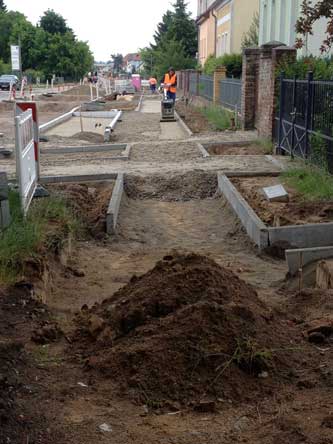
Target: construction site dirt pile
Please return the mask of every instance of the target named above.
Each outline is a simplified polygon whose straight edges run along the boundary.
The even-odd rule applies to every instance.
[[[48,187],[51,192],[61,195],[72,205],[80,220],[82,220],[87,227],[90,234],[95,237],[104,237],[106,230],[106,215],[109,202],[112,194],[113,182],[102,182],[104,183],[80,184],[57,184],[49,185]]]
[[[233,179],[232,181],[241,193],[265,224],[272,226],[299,225],[310,223],[324,223],[333,221],[333,201],[329,200],[325,201],[321,200],[305,200],[303,196],[296,192],[292,187],[285,185],[289,195],[289,202],[270,202],[264,197],[263,188],[281,183],[281,179],[272,177],[258,177],[256,178],[249,178]]]
[[[46,326],[51,326],[49,312],[45,306],[32,298],[31,293],[32,285],[28,283],[21,283],[5,291],[0,290],[0,443],[21,443],[25,442],[45,444],[50,444],[62,441],[62,437],[56,433],[52,434],[46,431],[47,427],[44,415],[33,395],[38,385],[36,374],[35,363],[24,346],[30,343],[35,332],[45,330]],[[30,397],[28,403],[24,404],[21,399],[26,396]]]
[[[177,405],[192,405],[211,398],[239,401],[250,401],[259,394],[271,394],[283,379],[280,373],[285,372],[297,354],[288,352],[296,333],[289,331],[285,324],[260,301],[255,290],[230,271],[220,266],[208,257],[194,254],[181,255],[174,252],[157,263],[153,269],[141,277],[134,276],[129,283],[110,298],[90,309],[83,307],[76,319],[78,327],[73,339],[76,352],[80,351],[87,369],[117,382],[122,395],[154,407]],[[258,377],[264,372],[274,373],[274,378],[264,379]]]
[[[194,171],[181,175],[157,175],[146,177],[130,176],[126,177],[125,184],[125,188],[127,195],[133,199],[157,199],[165,201],[186,201],[194,199],[201,199],[214,197],[217,190],[217,178],[216,174],[203,171]]]

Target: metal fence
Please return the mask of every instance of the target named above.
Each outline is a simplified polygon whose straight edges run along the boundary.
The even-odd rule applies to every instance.
[[[229,109],[234,110],[238,110],[240,113],[241,107],[241,101],[242,83],[241,79],[235,79],[227,78],[220,81],[220,98],[219,98],[221,105]]]
[[[189,90],[190,94],[195,95],[197,94],[197,83],[198,77],[197,72],[190,72],[189,77]]]
[[[203,97],[209,100],[213,100],[214,94],[214,80],[212,76],[204,75],[200,75],[199,78],[199,94]]]
[[[309,160],[333,173],[333,81],[317,81],[313,80],[313,74],[309,73],[307,80],[287,79],[282,75],[280,79],[278,102],[275,123],[275,139],[279,152]]]

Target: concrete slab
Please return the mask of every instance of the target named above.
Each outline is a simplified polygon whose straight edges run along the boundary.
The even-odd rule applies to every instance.
[[[186,134],[190,137],[193,136],[193,133],[176,111],[175,112],[175,117],[178,121],[180,125],[183,129]]]
[[[116,153],[112,156],[112,160],[129,160],[131,149],[131,145],[127,144],[113,144],[109,145],[105,144],[106,145],[94,145],[72,146],[68,147],[46,148],[42,148],[40,152],[43,155],[59,155],[63,154],[90,153],[95,153],[120,152]],[[97,158],[101,161],[101,156]]]
[[[75,108],[74,108],[70,111],[62,115],[57,117],[54,119],[39,126],[39,131],[40,133],[44,133],[49,130],[64,122],[65,122],[72,118],[74,112],[75,112],[80,109],[77,107]]]
[[[106,229],[108,234],[115,234],[116,230],[119,212],[121,202],[123,194],[124,188],[124,174],[120,173],[117,177],[115,185],[113,189],[112,195],[108,209],[106,219]]]
[[[108,173],[104,174],[97,174],[75,175],[51,176],[42,176],[40,179],[40,183],[44,184],[61,183],[77,183],[90,182],[88,181],[95,182],[109,180],[113,180],[117,178],[118,174],[116,173]]]
[[[256,214],[246,201],[240,194],[225,174],[218,173],[218,188],[225,197],[241,221],[247,233],[254,243],[261,249],[266,248],[269,244],[268,237],[267,227]]]
[[[81,132],[80,119],[79,117],[71,117],[70,119],[44,132],[46,136],[47,135],[55,135],[65,137],[70,137],[80,132]],[[105,128],[110,124],[110,118],[89,118],[83,117],[82,119],[84,132],[91,132],[99,134],[104,135]]]
[[[269,240],[271,245],[280,241],[286,241],[294,247],[302,248],[323,247],[330,245],[333,245],[333,223],[319,223],[317,224],[293,225],[278,227],[274,227],[268,228]]]
[[[305,266],[315,261],[319,260],[333,257],[333,246],[329,246],[325,247],[319,247],[311,248],[295,249],[287,250],[285,251],[289,274],[294,277],[298,272],[300,268]]]

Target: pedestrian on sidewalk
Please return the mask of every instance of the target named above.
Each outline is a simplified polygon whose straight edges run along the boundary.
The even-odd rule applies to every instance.
[[[162,84],[164,87],[164,89],[167,89],[167,97],[175,103],[176,97],[177,77],[177,76],[173,67],[170,67],[168,71],[164,76],[162,80]]]
[[[156,80],[155,76],[151,76],[149,80],[150,89],[152,94],[155,94],[156,93],[157,79]]]

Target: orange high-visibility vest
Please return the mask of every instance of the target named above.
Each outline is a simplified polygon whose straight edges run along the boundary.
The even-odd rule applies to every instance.
[[[175,74],[171,76],[170,75],[168,72],[166,75],[165,73],[164,83],[168,84],[168,83],[172,84],[172,85],[176,83],[177,79],[177,78],[176,74]],[[172,93],[176,93],[176,87],[174,86],[172,86],[167,89]]]

